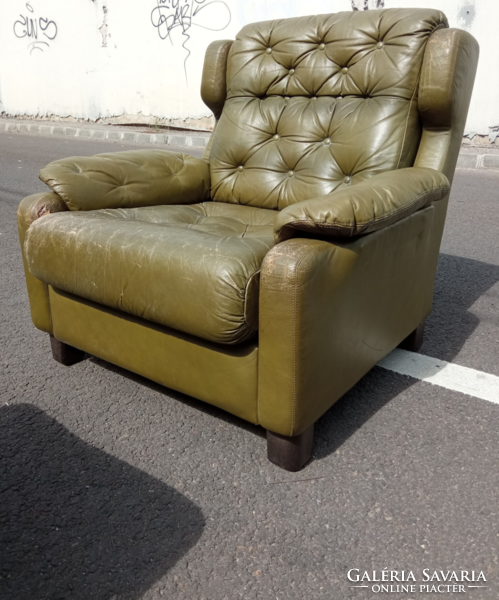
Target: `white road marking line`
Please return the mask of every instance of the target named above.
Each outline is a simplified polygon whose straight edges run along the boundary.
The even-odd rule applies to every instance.
[[[495,403],[499,405],[499,377],[494,375],[451,363],[438,359],[400,349],[396,349],[377,364],[383,368],[449,389]]]

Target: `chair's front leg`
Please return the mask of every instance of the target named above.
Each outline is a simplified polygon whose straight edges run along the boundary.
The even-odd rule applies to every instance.
[[[398,347],[402,349],[414,352],[418,352],[423,344],[424,336],[425,320],[423,320],[418,327],[401,342]]]
[[[58,340],[52,335],[50,335],[50,340],[53,358],[58,362],[66,366],[70,366],[85,359],[85,352]]]
[[[267,431],[267,448],[269,461],[286,470],[294,472],[299,470],[312,458],[314,426],[313,423],[310,427],[300,434],[292,437],[282,435]]]

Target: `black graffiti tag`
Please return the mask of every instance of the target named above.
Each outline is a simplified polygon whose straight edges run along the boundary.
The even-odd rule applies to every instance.
[[[356,11],[361,10],[369,10],[370,6],[369,5],[369,0],[351,0],[352,10]],[[371,8],[379,9],[380,8],[384,8],[384,0],[371,0],[371,4],[372,4]]]
[[[158,32],[159,37],[164,40],[169,39],[173,43],[171,34],[174,29],[180,28],[184,39],[182,46],[187,52],[184,62],[184,68],[187,77],[186,66],[187,60],[191,54],[188,43],[191,38],[191,27],[195,26],[213,31],[220,31],[226,28],[231,22],[231,13],[229,8],[223,0],[156,0],[157,5],[151,10],[151,22]]]
[[[20,39],[25,38],[35,40],[28,44],[27,48],[30,50],[31,55],[35,49],[43,52],[45,47],[49,47],[49,42],[38,39],[39,35],[51,41],[55,39],[58,31],[56,23],[52,20],[42,17],[37,18],[34,14],[34,10],[28,1],[25,8],[32,14],[21,15],[19,20],[15,21],[13,28],[15,36]]]

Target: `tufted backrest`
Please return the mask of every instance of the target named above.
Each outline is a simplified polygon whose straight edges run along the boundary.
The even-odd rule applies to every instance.
[[[390,9],[338,13],[256,23],[243,27],[228,53],[226,77],[227,93],[220,120],[213,136],[210,161],[213,200],[281,210],[293,203],[326,194],[340,187],[354,184],[381,172],[413,165],[421,134],[417,90],[426,43],[435,30],[448,26],[445,15],[441,11],[426,9]]]

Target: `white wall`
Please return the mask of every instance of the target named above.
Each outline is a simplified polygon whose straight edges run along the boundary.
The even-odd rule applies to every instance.
[[[94,120],[124,115],[150,115],[160,118],[199,118],[210,114],[198,96],[205,48],[212,40],[232,38],[243,25],[252,21],[291,16],[352,10],[352,3],[363,9],[365,0],[29,0],[0,0],[0,110],[10,115],[67,116]],[[489,128],[499,124],[499,46],[495,29],[499,19],[499,0],[384,0],[385,7],[431,6],[442,9],[447,15],[451,25],[467,29],[480,41],[482,53],[478,77],[467,130],[487,135]],[[369,8],[383,4],[383,0],[367,0]]]
[[[497,28],[499,24],[499,0],[385,0],[385,7],[397,6],[402,7],[436,7],[443,11],[447,16],[450,26],[467,30],[477,39],[480,45],[480,58],[466,130],[468,132],[488,135],[491,128],[499,126],[499,40]]]

